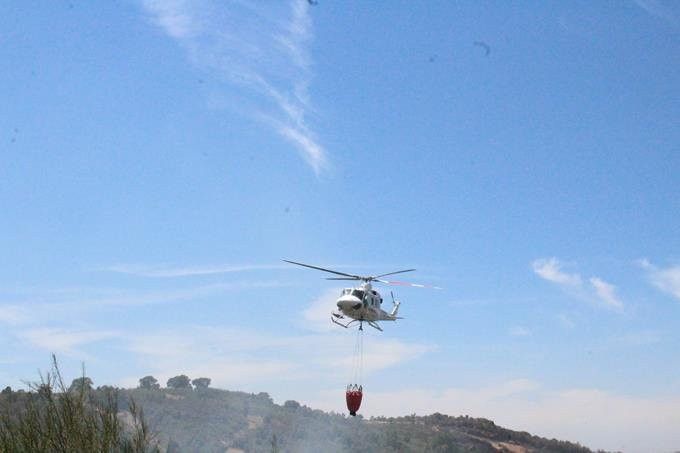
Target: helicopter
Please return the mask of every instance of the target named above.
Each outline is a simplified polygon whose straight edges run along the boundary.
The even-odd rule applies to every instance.
[[[336,302],[338,310],[331,313],[331,321],[340,326],[346,328],[355,323],[359,323],[359,330],[363,330],[363,322],[378,330],[383,331],[378,322],[383,321],[395,321],[403,318],[398,316],[400,302],[394,299],[394,294],[390,292],[393,304],[393,309],[389,313],[381,308],[383,301],[382,297],[372,286],[372,281],[387,284],[420,287],[428,287],[425,285],[395,281],[383,280],[381,277],[415,271],[415,269],[409,269],[396,271],[373,276],[364,276],[345,273],[317,266],[286,260],[282,260],[288,263],[338,275],[342,277],[328,277],[327,280],[337,280],[360,281],[360,286],[351,288],[345,288]],[[438,287],[431,287],[437,289],[442,289]]]

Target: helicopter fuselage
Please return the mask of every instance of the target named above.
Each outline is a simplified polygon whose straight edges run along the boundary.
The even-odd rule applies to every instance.
[[[377,291],[373,290],[370,283],[364,283],[360,287],[350,288],[345,288],[336,302],[337,307],[343,315],[355,320],[364,321],[393,321],[397,319],[398,302],[395,302],[395,307],[391,313],[384,311],[381,307],[383,300],[381,296]],[[340,317],[335,312],[333,316]]]

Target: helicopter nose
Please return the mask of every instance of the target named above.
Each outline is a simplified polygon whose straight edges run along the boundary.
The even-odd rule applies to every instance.
[[[361,303],[358,298],[350,296],[351,297],[344,297],[338,300],[337,303],[338,308],[343,311],[348,311],[352,309],[357,309],[361,307]]]

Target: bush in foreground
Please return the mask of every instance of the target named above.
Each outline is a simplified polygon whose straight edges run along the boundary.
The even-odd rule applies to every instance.
[[[0,452],[51,452],[55,451],[82,452],[86,451],[140,453],[159,450],[153,445],[153,438],[144,419],[143,412],[132,400],[129,404],[129,412],[119,413],[117,390],[109,390],[96,398],[88,385],[73,385],[67,389],[59,370],[56,359],[53,355],[52,370],[37,383],[30,384],[31,391],[24,393],[3,394],[0,400]],[[79,382],[87,382],[84,375]]]

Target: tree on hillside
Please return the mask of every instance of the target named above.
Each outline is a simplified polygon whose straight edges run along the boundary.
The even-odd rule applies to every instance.
[[[170,378],[167,382],[167,387],[177,389],[184,389],[191,388],[191,381],[188,376],[184,375],[180,375]]]
[[[301,406],[297,401],[293,400],[288,400],[284,402],[284,407],[290,409],[297,409],[301,407]]]
[[[261,392],[256,395],[256,397],[257,399],[263,402],[270,403],[270,404],[273,403],[273,400],[268,393],[264,392]]]
[[[93,385],[93,381],[89,377],[83,376],[84,377],[77,378],[73,380],[71,385],[68,390],[71,392],[79,392],[91,390]]]
[[[98,386],[96,389],[98,392],[109,393],[113,392],[117,390],[115,386],[105,385],[101,386]]]
[[[200,377],[202,378],[197,378],[192,380],[191,382],[196,389],[203,388],[208,388],[211,382],[211,378]]]
[[[6,388],[2,390],[1,394],[6,395],[8,395],[12,393],[12,390],[10,386],[7,386]]]
[[[155,390],[160,388],[160,384],[158,383],[157,379],[152,376],[149,375],[139,379],[139,388],[151,390]]]

